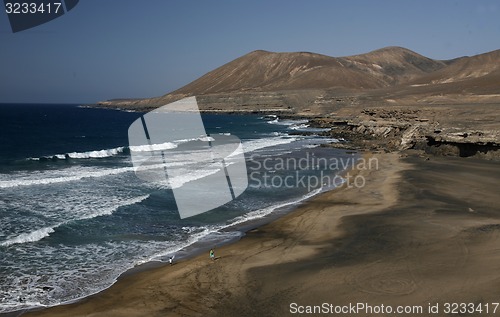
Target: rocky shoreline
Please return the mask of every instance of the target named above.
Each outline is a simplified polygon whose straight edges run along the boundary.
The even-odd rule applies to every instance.
[[[303,106],[298,109],[297,104],[301,102],[311,102],[312,95],[318,92],[310,92],[301,95],[299,91],[286,94],[277,92],[262,94],[255,93],[215,95],[198,97],[202,113],[223,114],[255,114],[264,115],[273,114],[285,118],[305,118],[309,120],[312,127],[332,129],[322,134],[329,137],[342,138],[347,141],[329,145],[338,148],[361,149],[390,152],[412,149],[421,151],[426,154],[442,156],[473,157],[491,160],[500,160],[500,131],[498,127],[499,117],[496,104],[444,105],[387,105],[389,104],[361,106],[364,102],[349,101],[344,104],[333,105],[329,101],[329,108],[337,111],[319,115],[317,108],[309,114]],[[122,103],[115,101],[111,103],[102,102],[95,105],[83,105],[89,107],[109,108],[128,111],[150,111],[159,105],[133,104],[129,100]],[[335,98],[335,103],[340,103],[346,96]]]
[[[446,120],[442,123],[435,119],[425,116],[425,111],[410,109],[388,110],[380,108],[362,109],[359,116],[344,118],[316,118],[311,120],[313,126],[321,128],[332,128],[329,132],[323,134],[327,136],[341,137],[349,141],[348,143],[342,142],[330,145],[334,147],[350,147],[358,149],[383,150],[389,152],[413,149],[422,151],[428,154],[443,156],[474,157],[492,160],[500,160],[500,135],[498,130],[491,129],[479,129],[473,125],[450,125]]]

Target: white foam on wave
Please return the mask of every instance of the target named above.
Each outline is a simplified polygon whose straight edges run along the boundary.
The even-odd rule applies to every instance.
[[[301,131],[308,132],[317,132],[315,133],[322,132],[326,132],[332,130],[329,128],[311,128],[309,122],[310,121],[306,119],[300,120],[281,120],[278,118],[275,119],[266,123],[273,124],[287,126],[289,130]]]
[[[10,188],[28,186],[47,185],[79,181],[88,178],[97,178],[115,175],[132,172],[140,172],[150,170],[157,170],[164,167],[164,164],[155,164],[153,165],[143,165],[136,168],[134,167],[128,167],[109,169],[102,169],[95,171],[83,170],[74,171],[72,175],[56,177],[46,177],[46,174],[53,175],[49,172],[45,173],[37,173],[35,178],[31,178],[33,175],[25,175],[9,180],[0,180],[0,188]],[[172,188],[177,188],[190,181],[211,175],[219,171],[218,169],[214,170],[192,170],[186,169],[185,175],[181,175],[168,179],[172,185]],[[185,164],[181,162],[167,163],[167,167],[180,166]]]
[[[290,120],[288,119],[282,120],[278,118],[273,119],[275,120],[267,121],[268,124],[272,124],[286,126],[291,130],[295,130],[298,131],[302,130],[306,132],[324,132],[332,130],[329,128],[311,128],[309,122],[310,121],[306,119],[298,120]]]
[[[178,147],[178,145],[194,141],[208,142],[215,141],[215,139],[209,136],[201,136],[197,138],[182,139],[171,142],[166,142],[159,144],[153,144],[133,146],[129,146],[129,149],[134,152],[145,152],[158,151],[174,149]]]
[[[305,145],[304,148],[309,149],[311,149],[316,148],[320,146],[320,144],[308,144],[310,145]]]
[[[182,230],[188,231],[189,235],[187,240],[183,242],[162,250],[161,252],[156,252],[150,256],[136,262],[135,265],[139,265],[156,260],[161,260],[161,258],[168,255],[172,255],[179,251],[188,247],[199,241],[210,234],[218,231],[219,227],[215,225],[206,225],[208,226],[194,227],[183,227]]]
[[[272,124],[288,126],[292,126],[297,125],[304,124],[309,122],[310,121],[306,119],[298,120],[290,120],[284,119],[286,120],[281,120],[281,119],[277,117],[273,120],[267,121],[268,124]]]
[[[114,156],[124,152],[124,147],[118,147],[112,149],[102,150],[83,152],[75,152],[67,153],[67,157],[77,159],[99,158],[104,158]]]
[[[116,254],[133,249],[135,253],[141,254],[149,245],[156,244],[157,249],[160,244],[165,246],[165,241],[158,242],[150,241],[147,245],[143,243],[121,243],[109,242],[105,244],[87,244],[80,246],[58,244],[57,248],[45,248],[41,249],[35,245],[26,245],[24,250],[28,251],[20,264],[15,262],[4,263],[11,272],[15,269],[15,273],[3,277],[0,289],[0,313],[32,308],[47,307],[71,303],[105,289],[115,283],[120,274],[130,268],[130,263],[125,259],[116,257]],[[51,264],[38,260],[39,252],[48,252],[45,254],[58,260]],[[88,253],[97,256],[101,261],[88,261]],[[26,269],[28,263],[32,264]]]
[[[128,148],[132,151],[137,152],[142,152],[155,151],[168,150],[176,148],[180,144],[192,141],[200,141],[207,142],[214,141],[213,137],[205,136],[200,136],[199,138],[185,139],[175,141],[171,142],[166,142],[158,144],[149,144],[133,146],[128,146],[130,147],[123,146],[110,149],[95,150],[82,152],[70,152],[63,154],[55,154],[55,155],[33,158],[27,158],[30,160],[38,161],[42,159],[57,159],[64,160],[69,158],[72,159],[88,159],[105,158],[114,156],[123,153],[126,148]]]
[[[300,139],[301,138],[295,137],[270,137],[272,138],[253,139],[255,140],[245,141],[243,143],[243,149],[245,153],[253,152],[254,151],[265,148],[279,145],[288,144],[296,141]]]
[[[40,158],[27,158],[30,160],[38,161],[42,159],[52,159],[56,158],[57,159],[64,160],[69,158],[74,159],[82,159],[101,158],[105,158],[114,156],[120,154],[124,152],[125,147],[117,147],[117,148],[97,150],[81,152],[71,152],[63,154],[57,154],[49,156],[45,156]]]
[[[239,224],[256,219],[261,218],[270,214],[276,210],[282,208],[298,204],[322,192],[324,188],[319,188],[310,192],[295,200],[290,201],[274,205],[264,208],[250,212],[242,216],[237,217],[229,221],[227,225],[222,228],[230,227]]]
[[[117,263],[117,266],[113,268],[114,273],[92,287],[87,288],[85,293],[79,293],[79,295],[69,299],[68,298],[56,300],[53,296],[46,298],[45,292],[39,291],[40,285],[39,281],[30,281],[27,292],[17,292],[24,296],[28,296],[27,300],[21,304],[17,301],[18,296],[11,296],[11,301],[1,304],[0,311],[5,312],[21,307],[25,308],[54,306],[75,301],[103,290],[114,284],[120,274],[136,265],[156,260],[160,260],[167,255],[171,255],[201,240],[210,239],[210,236],[215,234],[217,239],[221,235],[234,235],[235,232],[221,232],[220,230],[254,219],[259,218],[271,213],[277,209],[299,203],[319,193],[322,189],[317,189],[295,200],[275,205],[259,210],[250,213],[244,216],[235,218],[226,225],[209,225],[201,227],[187,227],[181,228],[190,234],[187,240],[182,243],[173,245],[169,245],[162,241],[159,245],[153,241],[149,241],[147,245],[139,244],[138,247],[154,250],[152,254],[146,256],[141,259],[137,258],[133,263]],[[80,269],[75,273],[82,274],[87,274],[97,267],[89,267],[82,273]],[[105,255],[110,249],[100,249],[97,253]],[[63,288],[56,287],[55,291],[59,293],[67,290]],[[50,286],[59,285],[58,281],[51,281]],[[86,279],[83,275],[79,280]],[[238,236],[242,233],[236,232]],[[74,249],[72,255],[75,256]],[[74,284],[78,284],[78,279]],[[14,285],[20,285],[19,282]],[[68,280],[63,282],[67,284]],[[64,254],[64,250],[60,253]]]
[[[145,200],[151,196],[148,193],[147,195],[143,195],[123,200],[113,206],[108,207],[97,210],[95,212],[84,215],[78,218],[77,220],[81,220],[90,219],[100,216],[109,215],[113,214],[117,209],[122,207],[137,204]]]
[[[134,171],[133,167],[123,167],[125,168],[105,169],[94,171],[85,171],[68,176],[54,177],[44,177],[45,173],[41,173],[35,174],[43,177],[32,179],[34,178],[24,177],[17,178],[13,180],[4,181],[0,181],[0,188],[8,188],[24,186],[43,185],[53,184],[58,183],[64,183],[68,182],[81,180],[85,178],[95,178],[119,174]]]
[[[110,286],[115,283],[119,274],[136,265],[155,260],[161,260],[164,256],[174,254],[180,250],[197,242],[205,239],[220,238],[220,235],[230,235],[235,232],[224,233],[220,230],[266,216],[270,214],[278,209],[297,204],[318,194],[322,191],[322,187],[306,194],[299,198],[288,202],[281,203],[257,210],[231,220],[224,225],[209,225],[201,227],[187,227],[181,228],[189,233],[188,239],[180,244],[166,245],[163,241],[160,246],[152,242],[148,242],[147,248],[153,250],[153,253],[141,258],[136,258],[133,263],[128,262],[128,265],[119,265],[113,268],[115,273],[106,280],[83,293],[73,300],[87,296],[102,290]],[[23,304],[32,307],[39,306],[46,306],[58,305],[64,302],[72,302],[63,300],[56,302],[44,302],[43,304],[39,302],[26,302]],[[138,196],[135,200],[142,200]],[[20,307],[14,305],[10,307]],[[215,233],[216,237],[212,237]],[[101,251],[106,252],[106,250]]]
[[[72,219],[62,222],[50,227],[46,227],[32,231],[33,232],[19,234],[15,237],[10,238],[0,244],[0,246],[9,246],[15,244],[19,244],[35,242],[39,241],[49,236],[50,234],[55,232],[55,229],[59,227],[72,221],[90,219],[94,218],[99,216],[110,215],[119,208],[121,207],[133,205],[141,202],[150,197],[149,193],[148,195],[144,195],[124,200],[123,199],[120,203],[110,207],[97,210],[93,213],[85,214],[75,219]]]
[[[166,143],[156,144],[146,145],[130,146],[129,149],[134,152],[142,152],[159,151],[173,149],[177,147],[177,145],[171,142],[164,142]]]
[[[290,126],[290,129],[294,130],[298,130],[307,129],[309,126],[309,124],[296,124],[298,125],[294,125]]]
[[[34,231],[29,233],[24,233],[14,238],[9,239],[1,243],[0,244],[2,246],[9,246],[14,244],[18,244],[38,241],[44,238],[49,236],[50,234],[55,232],[53,227],[46,227]]]
[[[190,236],[186,242],[173,248],[171,248],[155,255],[146,260],[140,262],[140,264],[160,258],[167,255],[171,255],[178,251],[194,244],[199,241],[207,238],[210,234],[219,233],[224,229],[253,220],[265,217],[278,209],[298,204],[322,192],[324,188],[319,188],[308,193],[297,199],[256,210],[230,220],[224,225],[215,225],[199,227],[183,227],[182,229],[190,233],[196,230],[200,230],[200,231]]]
[[[205,142],[208,142],[215,141],[215,139],[211,137],[207,136],[205,137],[201,137],[197,139],[197,140]]]
[[[130,167],[115,168],[111,169],[87,170],[78,171],[75,173],[70,173],[64,172],[63,176],[52,177],[51,172],[44,173],[40,173],[16,176],[15,179],[5,180],[0,180],[0,188],[10,188],[26,186],[45,185],[78,181],[88,178],[97,178],[115,175],[147,169],[156,169],[164,165],[158,165],[142,166],[138,168]],[[249,153],[261,149],[291,143],[301,139],[298,137],[291,137],[280,136],[276,137],[249,140],[242,143],[244,153]],[[158,149],[162,148],[165,149],[169,147],[178,146],[171,143],[159,145]],[[180,180],[178,181],[174,179],[172,183],[185,183],[186,181]],[[177,165],[183,162],[172,162],[172,165]],[[179,140],[179,142],[188,142],[188,140]],[[207,176],[217,172],[211,171]],[[209,139],[202,139],[208,143]],[[192,153],[188,156],[192,156],[196,153]],[[187,159],[184,163],[190,163]],[[144,148],[148,147],[148,151],[150,150],[149,145]],[[237,151],[241,151],[240,147]],[[143,146],[138,146],[142,149]],[[195,140],[202,140],[200,138]],[[193,180],[191,177],[189,181]],[[135,151],[137,149],[131,149]]]
[[[288,133],[280,132],[272,132],[272,135],[275,136],[289,136],[289,135]]]
[[[181,187],[185,184],[192,181],[196,180],[215,174],[221,170],[219,169],[211,169],[209,170],[187,170],[181,175],[179,175],[169,179],[169,184],[172,189],[176,189]],[[227,164],[225,165],[229,165],[231,164]]]
[[[274,205],[251,212],[228,221],[225,225],[208,225],[200,227],[183,227],[182,229],[190,233],[194,231],[199,231],[193,234],[190,234],[188,240],[181,244],[174,247],[168,248],[146,259],[141,260],[136,264],[141,264],[160,259],[165,256],[170,256],[181,250],[194,244],[200,241],[205,240],[211,235],[216,234],[234,235],[235,232],[224,232],[224,234],[221,230],[243,223],[253,220],[261,218],[270,214],[278,209],[298,204],[322,192],[323,188],[319,188],[312,191],[295,200],[290,201]],[[242,236],[240,232],[236,232],[238,236]]]

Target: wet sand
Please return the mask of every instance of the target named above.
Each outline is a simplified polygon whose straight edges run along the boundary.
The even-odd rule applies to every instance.
[[[364,177],[366,184],[361,188],[343,188],[322,194],[303,204],[286,216],[250,232],[238,242],[216,249],[217,260],[210,261],[208,254],[124,277],[106,291],[76,303],[29,313],[22,316],[121,316],[291,316],[290,305],[319,305],[326,303],[337,305],[364,303],[371,305],[420,305],[425,310],[423,316],[445,316],[444,307],[445,302],[486,303],[500,302],[500,198],[498,194],[500,163],[460,158],[433,158],[426,160],[417,156],[401,158],[399,154],[374,154],[379,161],[379,170],[363,170],[351,172]],[[440,304],[440,313],[429,315],[426,311],[429,304]],[[336,314],[343,316],[373,316],[360,310],[357,314]],[[467,315],[488,316],[484,313]]]

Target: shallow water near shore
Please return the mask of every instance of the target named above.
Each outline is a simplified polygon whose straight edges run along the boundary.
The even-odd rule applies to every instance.
[[[136,177],[130,158],[127,136],[127,128],[141,114],[113,110],[80,108],[75,105],[14,105],[2,104],[0,108],[0,137],[4,147],[0,153],[0,263],[0,313],[30,308],[57,305],[99,292],[114,283],[120,274],[140,264],[157,260],[161,261],[201,239],[206,243],[216,245],[241,236],[241,229],[250,221],[259,219],[279,210],[286,210],[306,199],[335,186],[321,180],[332,179],[340,170],[318,165],[323,161],[317,159],[343,158],[347,160],[357,156],[342,151],[319,146],[336,140],[311,135],[303,136],[288,134],[301,130],[309,133],[306,120],[285,120],[247,115],[204,115],[203,120],[208,134],[235,135],[241,139],[247,162],[249,186],[245,192],[234,200],[209,212],[190,218],[180,219],[169,183],[146,183]],[[292,166],[265,166],[264,162],[274,162],[277,158],[308,161],[307,168]],[[188,171],[174,182],[180,186],[205,175],[202,171]],[[281,182],[288,177],[290,187]]]

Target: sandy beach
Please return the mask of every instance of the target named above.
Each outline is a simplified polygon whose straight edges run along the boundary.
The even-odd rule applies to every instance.
[[[239,242],[215,249],[217,260],[211,261],[207,253],[187,260],[125,276],[106,291],[76,303],[28,313],[24,316],[288,316],[309,305],[331,304],[335,306],[364,304],[371,305],[422,307],[424,314],[405,314],[409,316],[445,316],[445,303],[467,303],[482,304],[500,302],[500,199],[498,195],[499,163],[474,159],[435,157],[427,159],[414,154],[373,154],[379,161],[379,169],[352,171],[367,181],[362,188],[342,188],[322,194],[301,205],[293,212],[271,223],[249,232]],[[356,313],[335,314],[345,316],[375,316],[362,311]],[[429,305],[439,305],[439,311],[433,315],[427,312]],[[484,312],[469,315],[487,316]],[[394,315],[379,312],[376,316]]]

